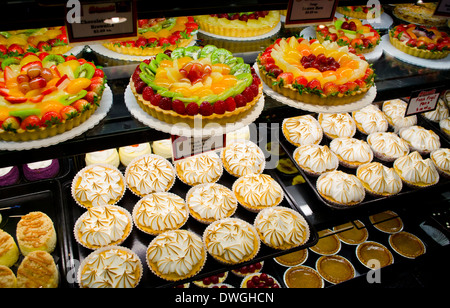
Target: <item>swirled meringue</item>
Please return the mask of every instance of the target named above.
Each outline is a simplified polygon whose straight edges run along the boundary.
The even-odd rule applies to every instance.
[[[434,164],[430,158],[423,159],[419,152],[415,151],[409,154],[399,158],[395,160],[393,165],[394,169],[405,183],[410,186],[417,187],[425,187],[430,186],[436,184],[439,180],[439,174],[436,169]]]
[[[223,150],[221,156],[223,166],[227,172],[236,177],[240,177],[252,173],[259,173],[263,172],[265,165],[265,157],[263,151],[254,143],[251,141],[239,140],[227,145]]]
[[[364,134],[368,135],[374,132],[384,132],[388,130],[389,124],[385,115],[376,105],[371,104],[357,111],[352,112],[352,116],[355,121],[357,129]]]
[[[440,129],[449,137],[450,137],[450,117],[448,117],[441,120],[440,119],[439,125]]]
[[[400,129],[399,136],[406,141],[409,145],[411,151],[417,151],[421,154],[427,154],[434,150],[440,148],[440,140],[438,135],[434,131],[425,129],[421,126],[416,125]]]
[[[423,116],[429,120],[434,122],[438,122],[450,116],[449,111],[443,99],[439,98],[437,105],[435,110],[423,113],[422,112],[422,116]]]
[[[381,160],[390,162],[409,153],[410,149],[407,142],[401,138],[396,134],[392,132],[377,132],[370,134],[367,138],[367,142],[370,146],[375,156]]]
[[[394,170],[393,168],[390,168],[378,162],[372,162],[361,166],[357,168],[356,176],[359,178],[367,192],[374,195],[383,196],[389,196],[394,195],[400,192],[403,186],[402,181],[398,174]]]
[[[450,177],[450,149],[448,148],[441,148],[434,151],[430,154],[430,157],[438,171],[443,175],[449,177]]]
[[[309,144],[298,147],[293,153],[294,159],[299,166],[303,170],[310,175],[317,176],[323,173],[337,169],[339,165],[339,160],[335,153],[332,152],[328,146],[324,145]]]
[[[388,100],[383,102],[382,107],[383,112],[386,116],[389,123],[394,129],[397,132],[400,128],[412,126],[417,124],[417,116],[413,115],[405,117],[406,110],[407,106],[406,102],[400,99],[396,99],[392,100]]]
[[[175,166],[177,174],[180,180],[188,185],[193,186],[204,183],[213,183],[219,180],[222,175],[223,171],[223,167],[222,162],[219,156],[214,151],[210,151],[184,159],[176,163]]]
[[[303,115],[284,119],[282,125],[282,131],[286,139],[292,144],[296,146],[299,146],[307,144],[319,144],[323,137],[323,132],[321,127],[319,123],[315,118],[310,115]]]
[[[317,179],[316,186],[317,190],[322,197],[331,204],[349,206],[355,205],[361,203],[365,197],[365,190],[360,180],[354,175],[343,172],[339,170],[335,170],[323,174]]]
[[[338,159],[341,164],[346,167],[355,168],[363,164],[371,162],[373,158],[373,153],[368,143],[363,140],[361,140],[351,137],[339,137],[341,138],[336,138],[331,141],[329,146],[331,151],[336,154]]]
[[[318,120],[323,130],[323,132],[328,138],[333,139],[339,137],[353,137],[356,132],[356,125],[355,120],[351,117],[349,113],[319,113]]]

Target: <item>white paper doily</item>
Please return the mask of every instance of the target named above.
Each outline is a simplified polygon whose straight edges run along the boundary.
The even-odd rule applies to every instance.
[[[94,44],[88,46],[94,51],[106,57],[120,60],[133,61],[141,62],[142,61],[149,58],[154,57],[154,55],[144,56],[130,55],[122,54],[107,48],[101,44]],[[194,35],[193,40],[186,46],[192,46],[196,44],[197,37],[198,36]]]
[[[76,56],[85,48],[85,45],[77,45],[79,46],[75,46],[70,49],[70,50],[65,53],[63,54],[67,56],[69,55],[73,55]]]
[[[381,47],[381,43],[383,40],[383,36],[379,45],[375,47],[375,49],[369,53],[363,54],[365,58],[368,62],[372,62],[375,61],[381,57],[383,53],[383,48]],[[311,26],[306,28],[300,32],[303,38],[307,39],[307,40],[316,38],[316,35],[314,26]]]
[[[139,106],[129,84],[125,91],[125,104],[132,115],[138,120],[144,124],[156,130],[178,136],[197,137],[206,137],[225,134],[242,128],[254,122],[261,113],[264,107],[264,95],[261,96],[254,109],[246,116],[238,121],[224,125],[207,125],[203,128],[192,128],[185,124],[175,125],[164,122],[153,117],[148,114]]]
[[[366,22],[376,29],[387,29],[393,24],[393,20],[391,16],[384,12],[383,12],[380,17],[379,21],[375,19],[361,19],[361,21]],[[337,12],[336,11],[335,16],[335,17],[340,18],[344,17],[344,15]]]
[[[376,96],[377,90],[375,85],[371,87],[367,93],[359,100],[348,104],[331,106],[325,105],[316,105],[304,103],[300,101],[291,99],[273,90],[267,85],[263,81],[263,91],[272,98],[284,104],[294,108],[300,109],[311,112],[320,113],[335,113],[350,112],[358,110],[362,108],[371,104],[374,100]],[[257,66],[255,63],[254,68],[259,77],[259,71]]]
[[[403,52],[398,49],[392,45],[389,39],[389,34],[384,34],[381,45],[385,52],[386,52],[392,56],[401,60],[405,62],[419,66],[435,69],[450,69],[450,55],[442,59],[425,59],[413,56]]]
[[[98,108],[91,117],[90,117],[84,122],[78,126],[72,129],[61,134],[56,135],[48,138],[30,141],[20,142],[0,141],[0,150],[7,150],[11,151],[16,150],[27,150],[41,148],[51,146],[71,139],[78,136],[91,129],[101,121],[106,115],[109,111],[112,105],[113,101],[113,97],[112,90],[106,85]]]
[[[275,27],[275,28],[268,32],[264,34],[258,36],[246,37],[232,37],[219,35],[207,32],[203,30],[199,29],[199,33],[215,38],[219,39],[237,41],[248,41],[259,40],[263,39],[268,38],[278,33],[281,28],[281,20]]]

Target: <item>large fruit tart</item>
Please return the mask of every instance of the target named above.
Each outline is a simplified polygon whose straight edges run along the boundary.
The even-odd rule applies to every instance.
[[[322,44],[315,40],[308,41],[301,38],[290,37],[278,39],[275,43],[266,48],[257,58],[257,62],[261,78],[265,84],[277,92],[291,99],[306,103],[318,105],[338,105],[347,104],[361,99],[374,84],[374,71],[364,59],[364,56],[351,53],[347,46],[340,46],[335,42],[326,41]]]
[[[253,110],[262,94],[262,85],[258,77],[248,64],[244,63],[243,58],[235,57],[227,50],[211,45],[207,45],[203,47],[195,46],[177,48],[172,52],[160,53],[150,60],[144,60],[136,69],[131,78],[130,87],[142,109],[156,119],[172,124],[186,123],[192,127],[199,125],[193,120],[201,119],[202,126],[211,123],[223,124],[236,122]]]
[[[379,12],[379,13],[376,11],[378,7],[361,6],[339,6],[336,10],[336,12],[348,17],[360,19],[368,19],[377,17],[378,15],[383,13],[383,9],[380,5]]]
[[[199,25],[201,30],[212,34],[230,37],[237,37],[241,38],[259,36],[270,32],[277,26],[280,21],[280,16],[279,11],[257,11],[253,12],[245,12],[231,13],[215,14],[196,16],[195,19]]]
[[[8,141],[27,141],[46,138],[63,133],[81,124],[91,116],[97,108],[105,86],[106,79],[103,71],[90,62],[73,56],[49,55],[41,53],[39,58],[36,54],[29,54],[22,58],[7,58],[2,63],[2,69],[0,73],[0,139]]]
[[[127,39],[117,40],[113,40],[110,42],[103,45],[109,49],[122,54],[140,56],[152,56],[164,51],[167,49],[172,50],[178,47],[187,47],[193,40],[198,26],[192,17],[174,17],[170,18],[145,19],[139,20],[138,31],[138,38],[133,40]]]
[[[15,56],[21,56],[29,52],[35,53],[42,52],[46,52],[50,54],[63,54],[71,50],[72,48],[68,43],[67,35],[65,26],[60,27],[46,28],[9,31],[4,31],[0,32],[0,57],[5,58]]]
[[[333,23],[329,25],[320,25],[316,26],[316,36],[320,43],[327,41],[337,42],[339,46],[350,46],[358,53],[367,53],[373,51],[380,42],[381,40],[379,33],[369,24],[364,24],[358,19],[338,18],[340,19],[335,19]]]
[[[392,28],[389,32],[390,43],[396,48],[410,55],[427,59],[441,59],[447,57],[450,53],[450,39],[447,33],[437,30],[436,27],[428,27],[411,24],[407,25],[403,23]]]

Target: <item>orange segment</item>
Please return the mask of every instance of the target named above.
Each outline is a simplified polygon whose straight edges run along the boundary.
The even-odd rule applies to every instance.
[[[359,67],[359,62],[355,60],[350,60],[352,61],[348,61],[345,66],[349,68],[356,69]]]
[[[303,56],[307,56],[312,53],[311,52],[311,51],[308,45],[304,44],[299,44],[297,47],[297,49],[300,55]]]
[[[76,94],[80,92],[81,90],[85,89],[90,86],[91,82],[91,80],[86,78],[78,78],[71,81],[70,82],[67,87],[66,90],[69,94]]]
[[[55,100],[50,100],[48,101],[39,103],[39,107],[41,110],[41,115],[43,115],[48,112],[51,111],[59,112],[63,106],[62,104]]]
[[[174,66],[173,65],[173,61],[171,60],[162,60],[161,62],[160,60],[159,67],[163,68],[170,67]]]
[[[312,44],[311,47],[311,51],[314,55],[318,56],[317,55],[325,52],[326,50],[324,46],[320,44]]]

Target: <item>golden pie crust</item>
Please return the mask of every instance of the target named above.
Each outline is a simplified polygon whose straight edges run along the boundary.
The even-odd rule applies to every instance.
[[[367,240],[368,236],[368,232],[364,225],[361,221],[357,220],[358,221],[350,222],[334,227],[333,229],[336,233],[337,237],[343,242],[350,245],[356,245],[361,243]],[[343,229],[345,231],[338,232]]]
[[[393,12],[393,13],[397,18],[413,23],[421,25],[434,26],[445,26],[447,19],[444,17],[434,16],[434,12],[436,8],[436,3],[428,3],[416,4],[410,3],[408,4],[397,4]]]
[[[318,242],[313,246],[312,246],[308,249],[310,249],[314,252],[321,255],[331,255],[335,254],[340,251],[341,245],[341,244],[338,238],[335,234],[331,234],[333,230],[327,229],[318,232],[319,238]]]
[[[274,258],[276,262],[284,266],[286,266],[290,267],[299,265],[303,264],[308,257],[308,250],[306,249],[301,249],[296,251],[282,255],[278,256]]]
[[[324,282],[322,278],[319,273],[315,270],[309,267],[300,265],[287,269],[284,275],[284,281],[287,287],[292,288],[324,288]]]
[[[316,263],[316,268],[318,272],[322,277],[322,278],[331,283],[334,284],[340,283],[346,281],[355,277],[355,270],[352,264],[345,258],[336,254],[331,256],[323,256],[318,259]]]
[[[401,231],[403,228],[403,223],[401,219],[395,212],[391,211],[385,211],[380,213],[372,215],[369,218],[370,222],[372,223],[375,228],[383,232],[390,233],[395,233]]]
[[[390,265],[394,262],[392,253],[383,245],[379,243],[371,241],[367,241],[357,246],[356,253],[358,258],[363,265],[371,269],[376,269],[384,267]]]
[[[404,231],[402,231],[397,233],[390,235],[389,239],[389,243],[394,250],[401,255],[408,258],[415,258],[425,253],[425,246],[421,240],[415,235]]]

